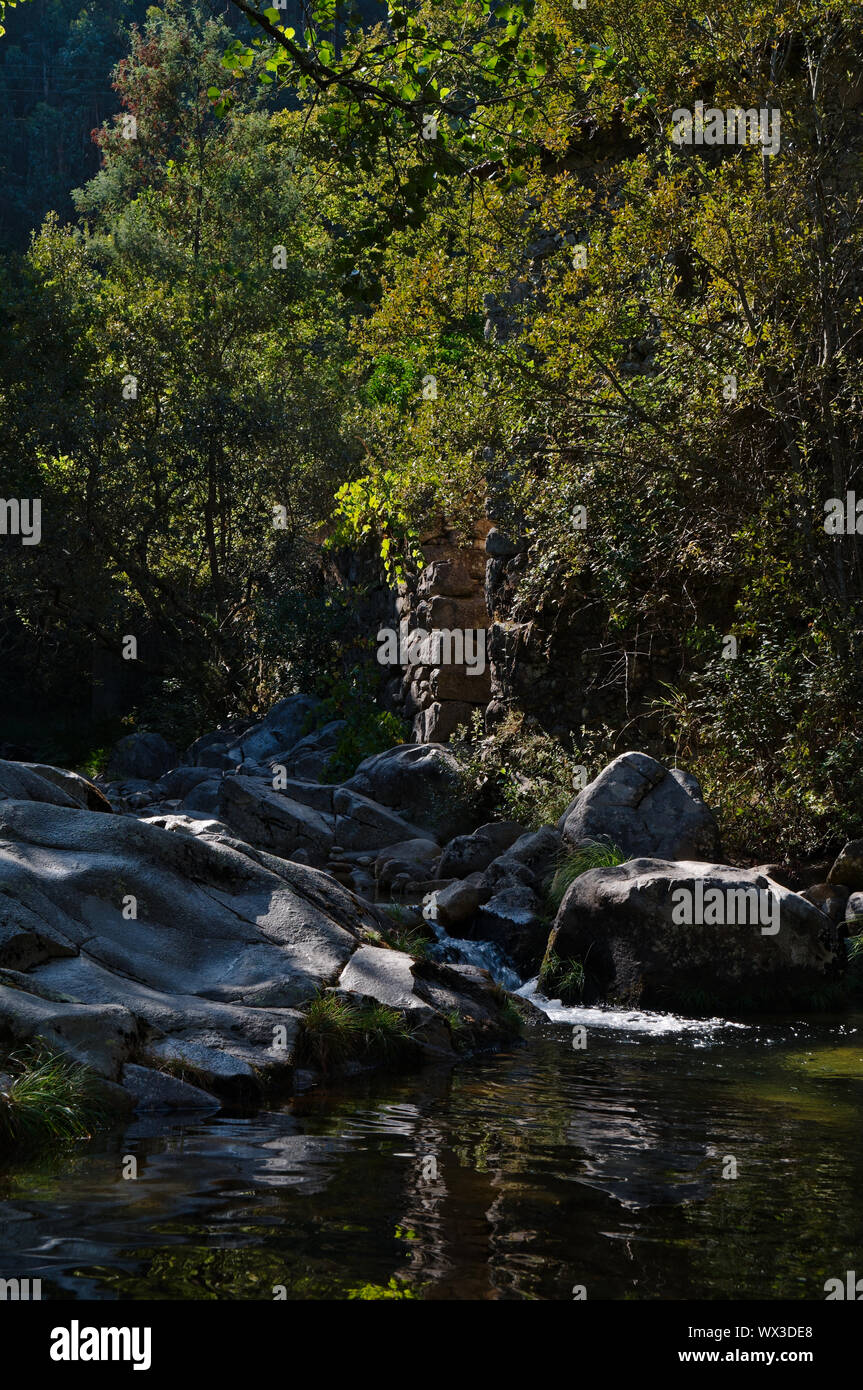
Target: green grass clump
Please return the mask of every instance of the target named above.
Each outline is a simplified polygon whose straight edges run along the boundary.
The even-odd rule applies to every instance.
[[[89,1069],[39,1044],[35,1044],[7,1058],[4,1064],[11,1078],[4,1086],[0,1081],[0,1147],[31,1146],[46,1142],[65,1142],[89,1136],[105,1117],[99,1097],[99,1080]]]
[[[513,1035],[520,1035],[524,1029],[524,1019],[516,1002],[508,995],[501,1004],[500,1013],[501,1022],[508,1032]]]
[[[541,992],[548,998],[560,998],[563,1003],[574,1003],[583,995],[585,973],[583,964],[576,960],[563,960],[553,951],[548,951],[540,968],[538,984]]]
[[[385,905],[383,909],[393,920],[394,925],[385,934],[386,943],[394,949],[407,953],[418,959],[424,959],[433,940],[424,925],[413,922],[407,913],[396,903]]]
[[[384,1066],[405,1065],[416,1057],[418,1049],[400,1012],[375,1002],[364,1004],[325,992],[312,1002],[305,1016],[303,1027],[297,1042],[296,1057],[298,1062],[314,1065],[324,1072],[338,1070],[350,1062],[364,1062]]]
[[[615,845],[598,841],[586,841],[573,850],[562,855],[558,863],[547,889],[547,899],[549,907],[553,913],[557,912],[567,891],[573,882],[584,873],[594,868],[612,867],[624,862],[626,855]]]

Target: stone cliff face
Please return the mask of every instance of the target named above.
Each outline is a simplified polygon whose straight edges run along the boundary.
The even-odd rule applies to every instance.
[[[513,710],[534,718],[548,733],[564,736],[585,727],[621,726],[635,720],[642,737],[649,743],[658,737],[657,719],[648,708],[680,671],[671,643],[652,632],[609,638],[607,606],[593,587],[588,570],[568,579],[542,604],[526,600],[518,591],[528,560],[527,546],[510,542],[503,533],[492,529],[487,539],[486,603],[489,614],[489,645],[492,691],[486,719],[490,728],[499,723]]]
[[[412,632],[459,634],[467,649],[460,649],[456,640],[449,655],[465,654],[469,660],[439,661],[433,639],[419,651],[420,660],[411,662],[404,669],[395,696],[406,718],[410,719],[415,742],[447,741],[459,725],[469,724],[475,710],[485,710],[491,696],[492,679],[488,661],[487,634],[489,619],[485,595],[486,560],[485,541],[492,524],[482,519],[475,525],[468,545],[443,520],[421,540],[425,566],[415,584],[402,586],[397,602],[401,637],[406,643]]]
[[[547,604],[529,609],[517,590],[528,560],[527,549],[484,518],[475,523],[468,543],[442,519],[421,541],[425,566],[418,579],[400,587],[396,602],[401,640],[407,649],[412,633],[468,632],[486,644],[484,669],[471,672],[465,662],[435,662],[432,642],[421,647],[388,685],[388,700],[409,722],[416,742],[448,741],[460,725],[468,725],[476,711],[482,711],[489,729],[516,711],[534,717],[548,732],[564,736],[584,726],[620,725],[636,717],[645,739],[652,742],[659,733],[648,706],[677,672],[672,648],[652,634],[643,640],[609,643],[606,636],[607,612],[585,573]]]

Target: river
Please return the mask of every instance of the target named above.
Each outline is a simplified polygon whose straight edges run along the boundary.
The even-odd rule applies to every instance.
[[[307,1092],[273,1111],[249,1115],[144,1119],[58,1153],[0,1170],[0,1277],[41,1278],[43,1298],[327,1299],[331,1298],[503,1299],[824,1299],[824,1282],[857,1267],[863,1232],[863,1015],[825,1016],[805,1021],[747,1020],[745,1026],[591,1009],[572,1011],[550,1008],[551,1018],[527,1029],[524,1042],[507,1051],[401,1077],[377,1075]],[[586,1027],[586,1048],[573,1047],[578,1026]]]

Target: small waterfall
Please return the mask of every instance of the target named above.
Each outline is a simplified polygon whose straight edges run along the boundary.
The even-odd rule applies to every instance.
[[[459,963],[471,964],[487,971],[503,988],[524,998],[546,1015],[550,1022],[572,1026],[608,1029],[625,1033],[644,1033],[656,1036],[678,1033],[692,1034],[705,1040],[724,1029],[746,1029],[747,1025],[718,1018],[692,1019],[668,1013],[618,1008],[606,1005],[565,1006],[560,999],[549,999],[540,991],[538,976],[523,982],[498,946],[494,942],[450,936],[437,918],[435,893],[424,900],[423,916],[434,932],[437,941],[429,949],[429,957],[446,964]]]
[[[429,948],[429,957],[444,963],[466,963],[486,970],[499,985],[512,992],[518,991],[523,982],[507,961],[499,947],[490,941],[451,937],[437,920],[435,894],[430,894],[424,905],[422,914],[436,935],[436,943]]]

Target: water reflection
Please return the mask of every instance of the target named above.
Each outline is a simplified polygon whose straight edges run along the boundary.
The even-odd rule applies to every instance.
[[[43,1279],[44,1296],[86,1298],[271,1298],[278,1284],[293,1298],[571,1298],[573,1285],[586,1284],[589,1298],[821,1298],[824,1278],[856,1265],[863,1233],[863,1161],[859,1147],[863,1069],[859,1017],[802,1025],[662,1030],[636,1019],[616,1029],[592,1019],[588,1050],[573,1051],[569,1028],[545,1023],[509,1053],[399,1079],[375,1078],[339,1091],[309,1092],[284,1109],[249,1118],[217,1116],[170,1122],[151,1117],[57,1157],[0,1173],[0,1275]],[[138,1178],[122,1178],[125,1155],[137,1158]],[[733,1157],[738,1177],[725,1176]]]

